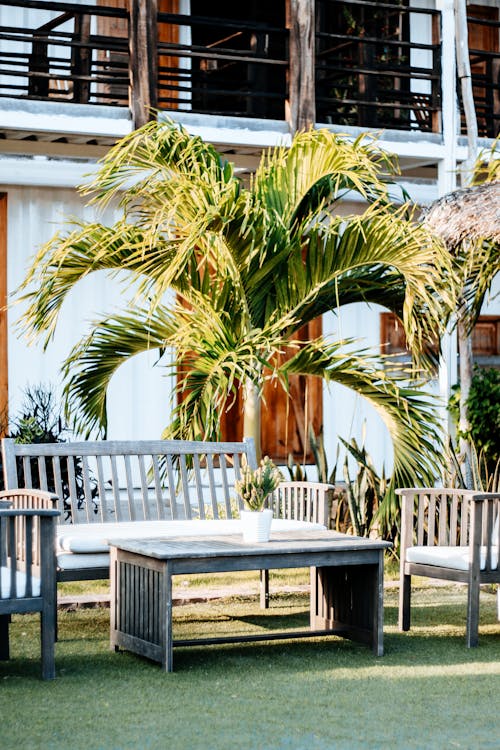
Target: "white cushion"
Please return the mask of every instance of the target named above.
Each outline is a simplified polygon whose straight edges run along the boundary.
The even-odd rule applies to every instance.
[[[90,569],[104,567],[109,567],[109,563],[110,557],[109,553],[99,553],[81,554],[63,553],[57,555],[57,565],[60,570],[82,569]]]
[[[66,570],[84,568],[89,569],[109,566],[109,547],[108,540],[131,539],[145,539],[154,537],[199,536],[242,533],[241,523],[239,519],[197,520],[143,521],[61,525],[57,529],[57,562],[59,569]],[[283,519],[272,519],[271,532],[303,530],[325,530],[323,525],[309,522]]]
[[[11,598],[11,570],[7,567],[3,566],[0,568],[1,584],[0,598],[5,599]],[[15,598],[25,598],[27,576],[22,571],[16,571],[16,589]],[[31,596],[36,597],[40,595],[40,578],[32,576],[32,591]]]
[[[469,547],[461,546],[417,546],[406,549],[406,561],[440,567],[450,568],[465,571],[469,570]],[[491,564],[494,569],[498,563],[498,547],[493,547]],[[481,569],[485,569],[486,557],[486,548],[482,546],[480,556],[480,565]]]
[[[241,523],[240,519],[221,519],[211,520],[167,520],[120,522],[67,525],[60,525],[57,529],[57,551],[76,553],[94,553],[105,552],[109,550],[108,539],[141,539],[153,537],[198,536],[242,533]],[[305,529],[325,529],[322,525],[301,521],[278,519],[273,519],[271,531],[275,532]]]

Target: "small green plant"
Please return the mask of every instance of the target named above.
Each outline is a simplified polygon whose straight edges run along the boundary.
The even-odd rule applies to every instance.
[[[500,492],[500,457],[495,463],[487,460],[485,453],[483,449],[479,450],[473,442],[471,445],[471,489],[481,492]],[[448,447],[448,453],[449,457],[448,464],[449,468],[445,480],[446,486],[461,488],[466,488],[466,484],[458,452],[451,438]]]
[[[310,447],[313,454],[317,473],[317,480],[320,482],[334,484],[335,482],[336,470],[338,459],[339,450],[337,450],[337,459],[333,470],[330,474],[324,444],[323,428],[321,427],[318,435],[316,435],[311,423],[309,423],[308,434]],[[304,466],[295,461],[292,454],[289,454],[287,467],[291,481],[307,481],[307,472]]]
[[[24,391],[24,399],[20,412],[9,421],[7,415],[3,416],[1,428],[4,435],[24,444],[64,442],[69,431],[61,415],[61,410],[51,387],[41,384],[33,386],[27,386]],[[86,502],[83,479],[83,471],[81,459],[77,458],[74,463],[74,475],[73,479],[77,498],[77,506],[80,510]],[[68,466],[64,464],[61,467],[61,488],[66,520],[71,520],[70,489],[70,479]],[[56,489],[52,460],[46,458],[45,463],[46,484],[48,491],[56,493]],[[39,461],[33,457],[30,461],[31,466],[32,486],[36,488],[41,486]],[[97,481],[90,475],[91,497],[94,503],[94,512],[98,512],[94,499],[97,495]],[[18,476],[23,483],[24,469],[22,459],[18,459]],[[3,474],[0,456],[0,483],[3,488]]]
[[[457,428],[457,437],[465,439],[475,447],[476,457],[490,476],[494,473],[500,457],[500,370],[492,368],[476,368],[471,383],[470,391],[467,401],[467,413],[471,428],[465,433],[458,432],[460,387],[455,385],[448,407],[453,420]]]
[[[383,469],[380,477],[364,445],[365,425],[363,429],[363,437],[361,447],[354,438],[349,443],[339,436],[340,441],[347,451],[342,468],[344,481],[339,483],[336,479],[339,469],[340,444],[337,448],[335,463],[330,473],[324,446],[323,430],[316,436],[310,424],[309,426],[309,440],[314,457],[318,481],[332,484],[331,499],[330,524],[338,531],[345,533],[352,533],[359,536],[369,536],[377,521],[377,511],[390,492],[389,481]],[[305,468],[295,463],[290,455],[288,469],[292,480],[308,479]],[[386,530],[379,527],[378,531],[393,542],[398,532],[396,522],[391,529]],[[352,479],[349,467],[349,455],[356,461],[356,475]]]
[[[24,400],[19,414],[12,419],[7,435],[19,443],[44,443],[61,442],[64,438],[62,437],[67,430],[65,426],[52,389],[43,385],[27,386],[24,392]]]
[[[258,469],[251,469],[248,465],[243,467],[240,479],[235,481],[235,489],[242,499],[245,505],[249,510],[258,511],[262,510],[267,496],[277,489],[283,478],[281,473],[268,456],[266,456],[261,461]]]
[[[385,472],[382,468],[382,476],[379,475],[364,445],[364,428],[363,430],[363,440],[360,446],[354,437],[349,443],[340,437],[342,443],[346,449],[347,453],[345,457],[343,469],[346,488],[345,492],[353,531],[358,536],[369,536],[374,526],[378,510],[385,498],[389,490],[389,481],[385,476]],[[349,454],[357,461],[357,468],[355,477],[351,478],[349,467]]]

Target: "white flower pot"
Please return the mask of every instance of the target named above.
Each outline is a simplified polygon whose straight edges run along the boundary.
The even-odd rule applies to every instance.
[[[271,524],[272,520],[272,509],[265,509],[261,511],[240,510],[240,516],[244,542],[249,543],[253,543],[268,542],[270,537]]]

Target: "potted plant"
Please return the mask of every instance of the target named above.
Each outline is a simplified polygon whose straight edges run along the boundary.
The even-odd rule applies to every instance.
[[[277,489],[283,476],[267,455],[262,459],[258,468],[252,469],[248,466],[242,467],[241,478],[235,481],[235,489],[243,501],[245,508],[240,510],[240,517],[242,522],[243,536],[245,542],[264,542],[269,540],[272,515],[272,510],[264,507],[268,496]]]

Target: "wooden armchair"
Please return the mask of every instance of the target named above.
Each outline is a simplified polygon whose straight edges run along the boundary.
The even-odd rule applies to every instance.
[[[466,583],[468,587],[466,641],[468,648],[478,644],[479,600],[480,584],[500,583],[500,522],[500,494],[453,489],[405,488],[396,491],[402,498],[402,523],[400,569],[399,625],[401,630],[410,630],[411,576],[417,575]],[[496,592],[500,599],[500,590]]]
[[[9,659],[9,626],[11,615],[15,613],[40,612],[41,622],[41,647],[42,679],[51,679],[55,678],[56,599],[55,518],[61,514],[56,510],[36,507],[20,508],[8,508],[9,501],[17,505],[20,499],[26,500],[26,504],[35,505],[50,502],[50,494],[33,490],[13,490],[0,493],[0,660]]]

